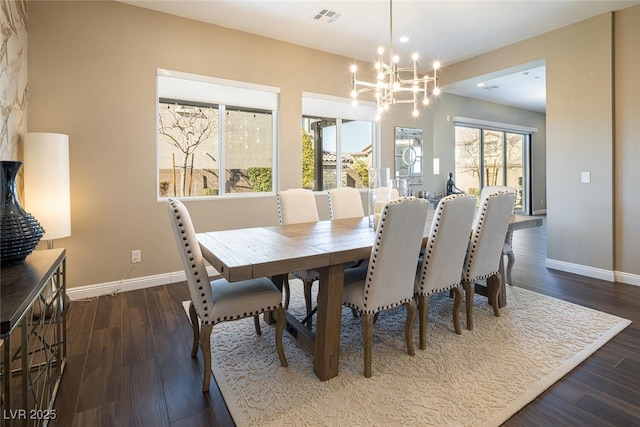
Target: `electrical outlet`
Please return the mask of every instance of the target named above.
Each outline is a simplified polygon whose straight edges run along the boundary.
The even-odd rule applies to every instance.
[[[140,263],[141,261],[141,250],[132,250],[131,255],[131,262],[134,263]]]

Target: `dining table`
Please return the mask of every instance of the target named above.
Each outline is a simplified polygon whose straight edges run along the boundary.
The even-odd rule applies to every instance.
[[[269,276],[280,289],[289,272],[300,270],[313,269],[319,273],[316,322],[314,332],[287,311],[287,329],[313,357],[313,371],[320,380],[328,380],[339,374],[340,338],[344,268],[346,264],[369,258],[375,237],[375,231],[369,224],[369,217],[334,220],[325,220],[317,222],[204,232],[197,233],[197,238],[205,259],[220,275],[231,282]],[[533,216],[512,215],[509,227],[509,231],[542,225],[542,218]],[[434,211],[430,211],[422,233],[425,243],[430,229]]]

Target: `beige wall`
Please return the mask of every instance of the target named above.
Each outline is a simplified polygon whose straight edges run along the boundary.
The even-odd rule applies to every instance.
[[[524,126],[538,129],[538,131],[532,134],[531,153],[532,181],[531,186],[532,210],[537,213],[546,209],[546,174],[545,170],[546,160],[546,114],[489,103],[479,100],[448,94],[444,94],[433,103],[433,157],[440,158],[440,175],[434,177],[431,189],[442,193],[445,189],[448,172],[455,172],[455,151],[453,145],[455,138],[455,126],[453,118],[458,116],[508,124]]]
[[[66,133],[70,138],[72,209],[72,237],[55,242],[56,246],[68,248],[69,287],[103,283],[182,270],[168,223],[165,203],[156,201],[156,135],[155,131],[156,69],[160,68],[280,87],[280,128],[281,146],[279,157],[281,189],[301,186],[301,96],[303,91],[339,96],[348,95],[350,83],[350,59],[114,2],[32,2],[29,9],[30,64],[29,130]],[[274,224],[278,221],[274,195],[188,203],[197,230],[208,230]],[[142,261],[128,274],[132,249],[142,249]],[[329,217],[325,196],[319,205],[324,218]],[[384,160],[389,165],[393,154],[390,149]],[[384,138],[391,138],[384,126]]]
[[[615,28],[614,32],[615,48],[614,56],[615,102],[614,106],[615,112],[614,120],[615,132],[614,158],[615,174],[614,210],[615,218],[615,269],[625,281],[637,283],[640,272],[640,238],[640,224],[638,220],[640,211],[640,60],[640,5],[617,13],[614,18]]]
[[[545,59],[547,70],[547,104],[546,133],[548,244],[548,266],[611,280],[617,272],[619,281],[623,279],[621,272],[629,273],[627,282],[638,283],[639,267],[627,261],[640,259],[639,245],[627,238],[624,245],[614,254],[615,235],[637,235],[637,227],[631,219],[635,212],[621,205],[622,196],[616,198],[617,217],[626,220],[624,234],[619,223],[614,222],[614,146],[613,13],[599,16],[454,65],[444,70],[442,75],[455,80],[541,59]],[[622,18],[618,22],[615,50],[626,62],[621,60],[616,63],[616,70],[627,86],[623,89],[618,83],[619,90],[638,91],[637,71],[638,63],[638,30],[634,28],[640,8],[636,6],[617,15]],[[617,129],[626,129],[624,142],[618,134],[618,145],[628,150],[638,150],[637,133],[631,133],[638,116],[637,97],[626,97],[626,104],[617,103],[615,113]],[[617,156],[617,177],[618,183],[629,176],[629,186],[634,178],[630,170],[637,169],[637,156]],[[580,174],[591,171],[592,184],[580,184]]]
[[[155,80],[156,68],[160,68],[281,87],[280,136],[280,188],[300,186],[301,167],[300,124],[302,91],[342,96],[349,92],[349,59],[113,2],[34,2],[29,4],[29,130],[67,133],[70,137],[72,196],[72,237],[55,242],[68,250],[69,286],[74,287],[166,273],[181,269],[168,224],[165,204],[156,201]],[[549,202],[550,258],[608,269],[612,269],[612,169],[594,161],[588,152],[604,144],[599,160],[612,157],[612,135],[611,76],[601,76],[610,61],[610,21],[607,15],[443,69],[442,78],[452,82],[538,59],[546,59],[548,70],[547,162],[554,166],[548,171]],[[249,198],[188,202],[197,230],[209,230],[278,223],[274,196]],[[392,166],[394,125],[425,128],[425,188],[437,182],[431,174],[431,152],[453,158],[453,139],[447,151],[447,139],[452,134],[440,124],[444,113],[435,108],[416,121],[399,108],[385,119],[382,128],[382,165]],[[590,170],[595,183],[586,189],[608,187],[600,213],[589,214],[579,220],[567,215],[594,206],[593,198],[577,184],[580,170]],[[566,170],[553,159],[578,142],[581,150],[575,165]],[[142,261],[129,273],[131,249],[142,249]],[[321,216],[327,218],[326,197],[319,197]],[[496,106],[476,104],[476,113],[491,111]],[[584,120],[567,127],[567,118],[584,116]],[[457,110],[458,101],[452,100],[443,104]],[[540,158],[535,166],[544,170],[544,161]],[[507,121],[491,117],[476,117],[484,120]],[[534,123],[516,123],[536,127]]]

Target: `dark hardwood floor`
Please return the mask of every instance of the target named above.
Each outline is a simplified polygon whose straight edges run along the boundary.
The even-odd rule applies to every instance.
[[[75,301],[70,305],[68,320],[68,361],[55,406],[58,417],[53,426],[225,426],[233,424],[214,380],[208,395],[201,392],[202,358],[200,351],[196,361],[190,357],[190,325],[180,303],[190,298],[185,282],[102,297],[89,301]],[[505,426],[627,426],[640,426],[640,287],[608,282],[546,269],[544,265],[546,254],[546,230],[544,226],[514,232],[514,248],[516,259],[513,275],[513,282],[521,287],[630,319],[634,322],[588,359],[511,418]]]

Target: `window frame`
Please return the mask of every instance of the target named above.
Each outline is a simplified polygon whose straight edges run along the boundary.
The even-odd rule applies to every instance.
[[[157,69],[156,78],[156,129],[156,197],[158,201],[165,201],[170,197],[188,201],[211,200],[220,200],[238,198],[262,197],[275,194],[279,186],[279,163],[278,159],[280,143],[280,88],[271,86],[182,72],[161,69]],[[219,122],[218,137],[218,195],[160,196],[160,146],[159,123],[159,109],[162,99],[182,102],[186,104],[212,105],[218,107]],[[225,142],[226,133],[224,115],[227,108],[251,111],[269,112],[272,116],[271,149],[271,164],[272,176],[270,192],[225,192],[226,179],[222,178],[226,172],[225,165],[226,161]]]
[[[372,161],[371,168],[376,168],[380,166],[380,136],[381,130],[380,121],[375,119],[377,114],[375,102],[359,101],[356,106],[351,99],[309,92],[303,92],[302,97],[302,111],[301,120],[312,118],[322,118],[331,119],[336,121],[336,188],[342,188],[342,179],[337,178],[342,176],[342,120],[370,122],[372,127]],[[329,191],[323,187],[322,191],[313,189],[314,193],[323,194]]]
[[[475,129],[479,131],[479,163],[480,171],[484,170],[484,142],[485,130],[502,132],[502,153],[503,163],[501,173],[502,173],[502,182],[507,183],[506,169],[507,155],[507,134],[517,134],[523,136],[522,159],[523,194],[522,199],[522,211],[530,215],[531,207],[531,159],[530,154],[531,148],[532,134],[538,131],[538,128],[482,120],[456,116],[454,119],[454,134],[457,134],[456,127],[463,127]],[[486,185],[485,180],[484,173],[480,173],[479,180],[480,185],[479,192]],[[457,165],[457,156],[453,160]],[[454,140],[454,146],[458,141]]]

